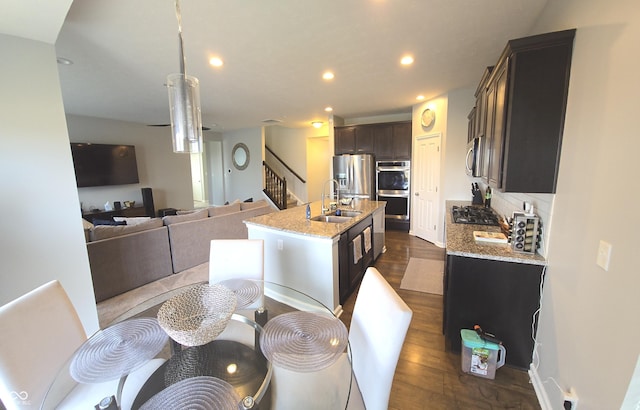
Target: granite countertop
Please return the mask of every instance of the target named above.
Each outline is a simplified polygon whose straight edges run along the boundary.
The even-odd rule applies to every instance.
[[[464,224],[454,223],[451,214],[451,209],[453,205],[463,206],[470,205],[470,202],[460,201],[446,201],[446,254],[452,255],[504,261],[529,264],[546,265],[546,259],[537,253],[533,254],[522,253],[513,251],[510,244],[488,244],[476,242],[473,237],[473,231],[502,232],[499,226],[489,226],[470,224]]]
[[[333,238],[341,234],[380,208],[386,206],[386,202],[363,199],[353,199],[353,206],[341,206],[338,208],[347,211],[362,211],[360,214],[343,223],[331,223],[307,220],[306,217],[306,204],[292,208],[255,217],[244,221],[246,225],[253,225],[303,235],[329,238]],[[312,217],[321,215],[321,211],[322,205],[320,200],[310,203]],[[329,202],[324,202],[327,207]]]

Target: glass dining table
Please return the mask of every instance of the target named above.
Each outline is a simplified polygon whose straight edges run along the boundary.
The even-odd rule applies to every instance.
[[[65,363],[50,386],[41,409],[185,409],[231,409],[346,408],[351,395],[353,382],[347,329],[328,307],[311,297],[292,288],[265,281],[235,279],[213,284],[204,282],[186,286],[158,295],[139,304],[90,337]]]

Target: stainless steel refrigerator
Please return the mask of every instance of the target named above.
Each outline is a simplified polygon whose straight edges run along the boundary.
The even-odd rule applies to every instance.
[[[375,195],[374,170],[374,159],[372,155],[368,154],[354,155],[345,154],[333,157],[333,172],[334,178],[338,181],[340,198],[359,198],[374,199]]]

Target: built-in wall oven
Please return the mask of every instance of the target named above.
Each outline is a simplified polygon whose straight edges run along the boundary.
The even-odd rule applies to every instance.
[[[410,161],[376,161],[376,196],[377,200],[386,202],[386,218],[408,221],[410,216],[409,214],[410,206]]]

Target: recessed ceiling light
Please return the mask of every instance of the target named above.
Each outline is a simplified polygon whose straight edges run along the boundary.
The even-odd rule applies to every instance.
[[[323,122],[319,121],[314,121],[310,124],[314,125],[312,126],[316,128],[321,128],[323,126]]]
[[[419,95],[416,97],[416,101],[417,100],[421,101],[425,99],[424,95]]]
[[[328,107],[325,107],[324,111],[327,112],[332,112],[333,110],[334,109],[330,106],[326,106]]]
[[[334,75],[333,72],[329,71],[327,71],[323,73],[322,78],[325,80],[330,80],[334,79]]]
[[[57,59],[57,63],[63,65],[72,65],[73,63],[74,62],[70,60],[62,57],[58,57]]]
[[[215,67],[221,67],[223,64],[223,62],[221,58],[217,57],[212,57],[209,61],[210,65],[214,66]]]
[[[410,55],[406,55],[402,57],[400,62],[401,62],[402,65],[410,65],[414,62],[414,58]]]

